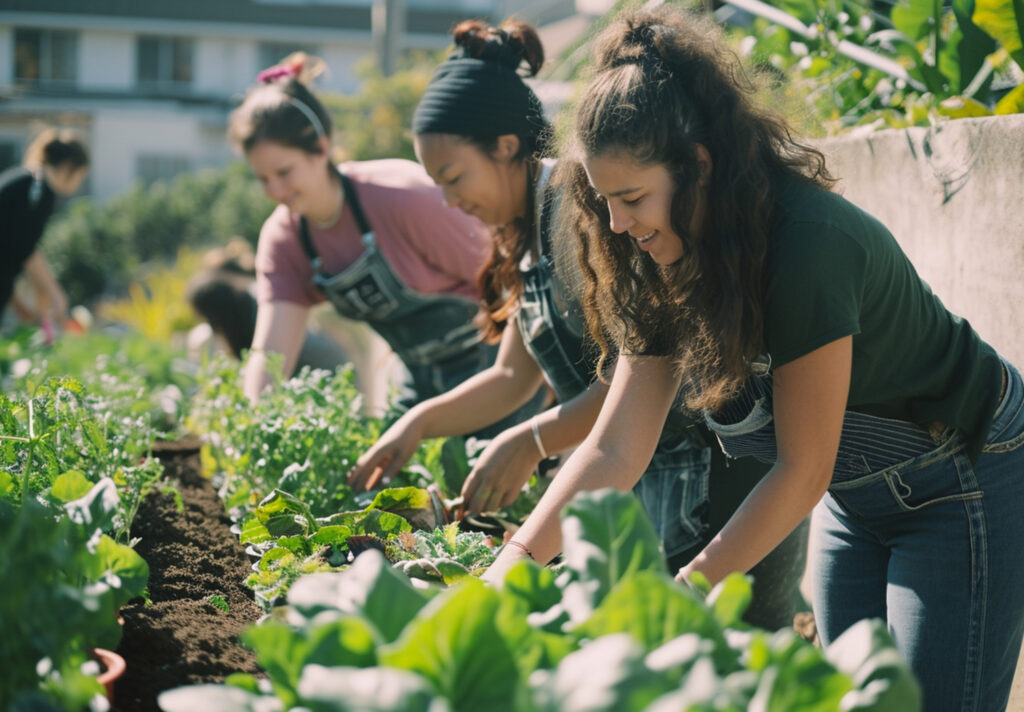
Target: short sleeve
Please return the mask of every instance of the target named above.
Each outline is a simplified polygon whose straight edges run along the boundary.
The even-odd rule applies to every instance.
[[[773,368],[790,362],[840,338],[860,333],[865,281],[868,267],[867,250],[855,239],[836,227],[823,223],[796,223],[772,235],[776,243],[767,264],[764,310],[764,338]]]
[[[312,267],[302,252],[293,222],[285,206],[279,206],[265,222],[261,230],[256,252],[256,299],[261,304],[277,301],[284,301],[310,307],[322,300],[312,283]]]
[[[404,236],[427,263],[456,281],[475,286],[478,273],[489,255],[491,242],[488,228],[480,221],[456,208],[444,206],[441,189],[431,184],[408,192],[402,213]]]

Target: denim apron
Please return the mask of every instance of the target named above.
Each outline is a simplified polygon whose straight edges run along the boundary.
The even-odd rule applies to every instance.
[[[553,196],[544,188],[551,168],[546,165],[537,186],[539,218],[539,257],[532,265],[520,267],[524,285],[515,322],[526,347],[541,369],[547,382],[563,404],[587,389],[595,379],[596,354],[584,352],[584,326],[578,304],[567,295],[564,286],[556,277],[550,239]],[[690,422],[673,410],[665,424],[653,459],[633,490],[644,506],[664,546],[666,558],[699,544],[708,526],[710,451],[690,436],[688,426]]]
[[[409,405],[445,392],[493,363],[498,349],[482,342],[473,321],[479,306],[468,299],[450,295],[425,295],[414,292],[401,282],[377,247],[374,234],[366,218],[351,180],[339,172],[345,200],[350,206],[362,236],[364,251],[354,263],[339,273],[332,275],[322,272],[322,264],[311,239],[305,218],[301,218],[299,234],[302,246],[314,269],[313,282],[342,316],[367,323],[386,340],[408,369],[414,396]]]
[[[879,471],[887,467],[930,451],[952,435],[952,431],[943,432],[915,423],[847,410],[845,414],[830,489],[841,487],[843,482]],[[773,387],[770,358],[764,355],[752,364],[752,374],[738,396],[728,403],[717,414],[704,413],[706,425],[717,437],[725,453],[732,457],[752,456],[763,462],[774,464],[778,456],[773,417]]]

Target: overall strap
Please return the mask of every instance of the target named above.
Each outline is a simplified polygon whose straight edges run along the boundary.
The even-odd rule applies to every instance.
[[[348,176],[339,171],[339,175],[345,199],[349,204],[351,208],[358,227],[363,236],[371,232],[371,228],[367,219],[364,213],[353,184]]]
[[[353,184],[349,178],[340,171],[336,171],[341,183],[345,201],[350,205],[358,228],[364,237],[372,232],[364,212]],[[309,232],[308,223],[305,217],[301,215],[299,225],[299,239],[304,252],[312,264],[315,271],[319,272],[322,264]]]
[[[551,225],[554,211],[552,209],[553,191],[549,183],[544,188],[541,196],[539,233],[541,246],[541,255],[551,255]]]
[[[315,272],[319,272],[321,267],[321,260],[312,241],[309,231],[307,221],[304,216],[300,216],[299,227],[299,235],[300,243]]]

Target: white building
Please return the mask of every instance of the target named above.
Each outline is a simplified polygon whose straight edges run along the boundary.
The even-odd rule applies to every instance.
[[[385,7],[404,29],[396,35],[397,49],[438,49],[447,45],[452,24],[471,16],[494,20],[512,13],[536,23],[557,20],[574,12],[570,0],[0,0],[0,168],[17,163],[29,139],[44,125],[74,126],[87,136],[93,158],[86,191],[101,201],[126,190],[137,179],[145,183],[206,166],[221,165],[234,158],[225,137],[226,117],[260,70],[299,48],[323,58],[332,72],[317,82],[321,89],[345,92],[356,88],[355,63],[382,46],[381,38],[393,35],[380,32]]]

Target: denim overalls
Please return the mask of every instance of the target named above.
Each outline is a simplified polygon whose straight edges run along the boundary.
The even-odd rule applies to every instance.
[[[540,367],[547,382],[563,404],[581,393],[595,380],[596,358],[584,352],[583,324],[578,305],[565,294],[564,286],[556,277],[550,241],[551,195],[544,188],[551,166],[546,166],[538,183],[539,233],[540,258],[532,265],[522,267],[523,286],[516,323],[526,347]],[[653,459],[633,491],[640,498],[663,543],[667,557],[693,547],[701,541],[707,525],[710,452],[690,438],[685,429],[689,422],[673,410],[665,425]]]
[[[345,199],[350,206],[362,236],[364,251],[352,265],[334,275],[325,274],[309,233],[305,218],[301,218],[299,234],[303,248],[313,267],[313,282],[343,317],[366,322],[387,341],[409,371],[414,395],[402,403],[408,407],[420,401],[446,392],[493,363],[497,353],[497,347],[483,343],[473,320],[479,306],[468,299],[452,295],[425,295],[414,292],[401,282],[377,247],[372,229],[363,211],[353,184],[347,176],[338,172]],[[479,436],[493,435],[522,420],[537,409],[534,402],[500,422],[475,434]]]
[[[812,514],[812,561],[815,621],[824,644],[828,644],[859,619],[874,617],[888,621],[889,629],[924,689],[926,711],[989,712],[1005,709],[1024,631],[1024,385],[1017,369],[1003,361],[1005,390],[977,463],[966,457],[964,435],[950,428],[932,427],[850,411],[845,413],[837,459],[828,492]],[[740,397],[706,421],[730,455],[748,454],[772,463],[776,456],[769,362],[761,361]]]

